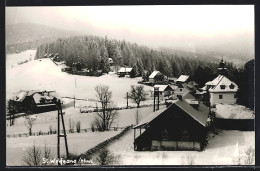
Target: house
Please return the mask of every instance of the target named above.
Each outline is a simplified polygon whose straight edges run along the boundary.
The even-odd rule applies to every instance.
[[[149,82],[153,84],[159,84],[164,82],[164,75],[159,71],[153,71],[151,75],[149,77]]]
[[[177,87],[174,92],[174,95],[179,96],[177,95],[181,95],[181,96],[188,92],[195,92],[197,88],[197,83],[194,81],[188,81],[190,82],[186,82],[177,84]]]
[[[145,150],[193,150],[201,151],[205,146],[205,140],[207,131],[206,127],[208,122],[209,108],[199,101],[192,95],[189,93],[187,93],[183,96],[176,100],[166,108],[161,109],[152,113],[145,118],[137,125],[133,127],[134,131],[134,150]],[[136,135],[139,134],[139,136]]]
[[[238,88],[237,84],[236,84],[228,79],[227,77],[223,75],[219,75],[212,81],[207,82],[205,85],[204,89],[206,89],[209,93],[209,98],[211,107],[212,106],[219,103],[224,104],[235,104],[237,101],[237,95]]]
[[[130,76],[133,75],[134,71],[133,72],[133,68],[129,68],[123,67],[119,69],[117,73],[119,76],[120,77]]]
[[[56,95],[55,91],[43,91],[32,90],[28,91],[21,91],[15,94],[15,96],[9,100],[8,107],[10,109],[15,113],[23,113],[21,112],[28,113],[26,112],[36,113],[44,111],[56,110],[56,106],[55,104],[57,101],[57,93]]]
[[[182,84],[188,82],[189,76],[187,75],[182,75],[176,80],[176,84]]]
[[[159,88],[159,92],[160,96],[165,97],[166,96],[170,96],[172,94],[173,90],[171,86],[167,85],[154,85],[153,89],[154,91],[154,88]]]

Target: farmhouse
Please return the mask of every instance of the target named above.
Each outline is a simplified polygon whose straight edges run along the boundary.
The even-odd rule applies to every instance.
[[[155,85],[154,88],[159,88],[159,91],[160,95],[164,96],[162,97],[169,96],[171,95],[173,90],[171,86],[167,85]]]
[[[53,91],[38,91],[33,90],[29,91],[21,91],[16,94],[13,98],[11,98],[8,104],[8,108],[12,110],[13,110],[14,113],[29,112],[36,113],[42,111],[54,110],[56,109],[55,104],[57,101],[56,93]]]
[[[164,82],[164,75],[159,71],[153,71],[151,75],[149,77],[149,82],[153,84],[159,84]]]
[[[205,146],[206,129],[209,111],[209,108],[199,101],[192,95],[190,93],[186,93],[185,95],[172,103],[169,107],[156,111],[152,113],[137,125],[133,127],[134,131],[134,149],[137,150],[194,150],[201,151]],[[140,134],[137,138],[136,136],[139,128]]]
[[[134,73],[133,68],[129,68],[123,67],[119,69],[118,72],[119,77],[122,77],[129,76],[133,75],[133,71]]]

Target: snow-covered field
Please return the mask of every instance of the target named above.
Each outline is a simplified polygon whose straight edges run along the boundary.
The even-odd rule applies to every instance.
[[[6,151],[7,149],[6,158],[6,165],[9,166],[13,166],[24,165],[22,160],[25,152],[27,148],[32,147],[35,142],[36,147],[37,146],[44,147],[45,145],[51,149],[52,155],[53,157],[57,157],[57,135],[55,134],[56,135],[36,136],[17,138],[7,138],[6,143]],[[67,138],[69,150],[70,153],[76,154],[80,154],[86,151],[109,138],[113,137],[121,131],[117,130],[119,131],[97,132],[92,132],[72,134],[67,134]],[[61,155],[65,155],[65,143],[63,138],[61,138]]]
[[[34,60],[36,54],[36,50],[26,50],[28,51],[24,51],[20,53],[10,54],[9,53],[6,57],[6,68],[9,69],[13,67],[19,66],[18,65],[18,63],[23,62],[27,60],[28,61]]]
[[[249,109],[244,106],[240,105],[233,105],[221,104],[217,104],[216,107],[216,116],[217,118],[232,119],[254,119],[255,117],[254,113],[253,111]]]
[[[114,74],[109,74],[98,77],[81,76],[77,75],[71,75],[67,73],[61,71],[61,67],[54,64],[50,58],[46,58],[44,59],[35,60],[13,67],[7,67],[6,74],[6,98],[8,99],[12,97],[14,93],[20,90],[55,90],[60,96],[65,97],[73,97],[87,99],[96,99],[96,93],[94,89],[96,85],[103,84],[108,86],[112,92],[112,99],[116,106],[126,106],[126,94],[130,89],[130,85],[138,85],[138,81],[142,78],[120,78]],[[7,55],[7,63],[17,63],[20,55],[16,53],[15,56]],[[149,86],[145,86],[145,90],[149,93],[150,87]],[[130,105],[136,105],[131,101],[129,100]],[[35,55],[37,51],[29,51]],[[152,100],[145,102],[151,104]],[[24,56],[25,52],[19,54]],[[29,55],[26,57],[31,57]]]
[[[68,108],[62,111],[66,112],[65,113],[64,118],[66,130],[70,129],[69,128],[69,121],[73,122],[74,124],[74,130],[76,130],[76,122],[80,121],[81,125],[81,129],[91,128],[91,124],[95,118],[96,117],[96,113],[95,112],[91,113],[80,113],[78,108],[74,109],[75,108]],[[135,116],[137,109],[142,118],[144,118],[153,111],[153,107],[145,107],[143,108],[138,108],[140,109],[135,108],[131,109],[118,110],[119,114],[118,118],[117,118],[112,126],[115,127],[125,127],[135,123]],[[49,131],[49,127],[52,126],[53,130],[57,130],[57,111],[50,111],[52,112],[47,112],[35,115],[36,119],[32,129],[33,132],[37,132],[41,131],[43,132],[47,132]],[[6,126],[6,133],[9,134],[17,134],[28,133],[28,130],[25,124],[25,118],[21,117],[15,119],[15,125],[10,127],[11,126]],[[6,124],[9,124],[8,120]]]
[[[205,150],[201,152],[193,151],[134,151],[133,145],[134,137],[134,131],[131,131],[125,135],[118,141],[114,143],[108,147],[109,150],[120,158],[119,163],[122,165],[192,165],[238,165],[238,159],[241,158],[241,164],[246,164],[244,163],[245,157],[245,152],[250,146],[254,148],[255,146],[255,133],[252,131],[234,131],[236,130],[228,131],[224,130],[218,135],[211,135],[208,145]]]

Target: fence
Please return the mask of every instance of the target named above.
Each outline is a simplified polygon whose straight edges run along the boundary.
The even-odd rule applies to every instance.
[[[130,130],[131,130],[132,126],[133,125],[125,127],[123,131],[113,137],[106,140],[100,143],[94,147],[90,149],[84,153],[79,155],[79,156],[83,158],[87,158],[94,154],[100,150],[107,146],[114,141],[117,140],[124,135]]]
[[[88,128],[84,129],[80,129],[80,130],[78,133],[77,130],[66,130],[67,135],[68,134],[81,133],[94,132],[98,132],[98,129],[96,128]],[[40,131],[38,132],[34,132],[30,135],[33,136],[37,136],[48,135],[57,134],[57,131],[55,130],[51,131],[45,132]],[[6,137],[9,138],[13,138],[28,137],[30,136],[29,133],[22,133],[18,134],[7,134]],[[116,131],[121,130],[121,131],[126,128],[127,128],[127,126],[125,127],[110,127],[110,130],[112,130]],[[59,132],[64,133],[64,131],[62,130]]]

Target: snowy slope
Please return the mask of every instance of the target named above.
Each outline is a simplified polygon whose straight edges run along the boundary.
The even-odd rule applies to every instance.
[[[137,85],[140,78],[119,78],[114,74],[104,75],[100,77],[90,77],[86,76],[70,75],[64,72],[61,72],[61,67],[56,65],[50,59],[46,58],[45,59],[37,60],[30,61],[24,64],[17,66],[13,68],[7,68],[6,73],[6,89],[7,99],[12,98],[12,94],[20,90],[29,90],[33,89],[42,90],[54,90],[63,97],[67,96],[71,97],[76,96],[76,98],[92,99],[96,99],[96,94],[94,89],[96,85],[103,84],[108,85],[113,95],[112,99],[119,107],[121,103],[126,103],[126,92],[130,90],[130,85]],[[145,86],[146,91],[150,91],[150,87]],[[6,57],[9,59],[9,56]]]
[[[13,67],[16,67],[17,66],[19,62],[23,62],[27,60],[30,61],[30,60],[34,60],[36,54],[36,50],[28,50],[20,53],[10,54],[6,56],[6,68],[9,69]]]

